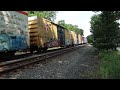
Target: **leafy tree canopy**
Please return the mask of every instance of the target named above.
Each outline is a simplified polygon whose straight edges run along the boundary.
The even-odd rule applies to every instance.
[[[31,16],[35,16],[35,15],[39,16],[43,18],[45,18],[51,21],[54,21],[56,18],[57,11],[28,11],[30,17]]]
[[[96,47],[101,50],[101,49],[105,49],[109,50],[109,49],[113,50],[117,50],[116,49],[118,43],[118,39],[120,35],[119,34],[120,30],[119,27],[119,23],[116,21],[120,19],[120,11],[101,11],[101,13],[97,15],[93,15],[91,18],[90,25],[91,23],[91,32],[93,33],[94,45]]]
[[[83,35],[84,31],[82,29],[78,29],[80,28],[76,25],[68,24],[65,23],[65,20],[61,20],[57,22],[59,23],[58,24],[68,29],[68,30],[75,31],[75,32],[80,34]]]

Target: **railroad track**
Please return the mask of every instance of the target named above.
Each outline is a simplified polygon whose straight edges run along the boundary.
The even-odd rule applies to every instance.
[[[32,54],[29,52],[16,52],[15,56],[0,56],[0,63],[7,61],[12,61],[18,59],[24,58],[27,57],[41,54],[46,53],[45,51],[44,53],[43,51],[40,53],[35,52]],[[52,49],[48,49],[48,51],[47,52],[52,52],[55,51],[60,50],[65,48],[55,48],[57,49],[54,48]]]
[[[51,52],[41,54],[37,55],[30,56],[25,58],[14,60],[0,63],[0,75],[6,73],[10,72],[11,71],[15,70],[19,68],[21,68],[28,65],[38,62],[42,60],[46,59],[59,55],[63,54],[70,51],[78,49],[80,46],[75,46],[77,47],[73,47],[59,50]]]

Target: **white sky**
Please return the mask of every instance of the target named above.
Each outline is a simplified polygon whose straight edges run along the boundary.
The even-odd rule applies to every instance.
[[[65,23],[69,24],[78,25],[79,28],[84,30],[84,35],[85,37],[91,34],[90,31],[90,22],[89,24],[91,16],[95,14],[94,12],[90,11],[59,11],[57,14],[56,21],[54,22],[58,23],[56,22],[60,20],[65,20]]]

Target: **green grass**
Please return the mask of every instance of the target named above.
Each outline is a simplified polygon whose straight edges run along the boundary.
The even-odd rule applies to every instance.
[[[109,52],[105,51],[103,51],[99,53],[99,55],[101,59],[101,64],[99,73],[100,73],[102,79],[120,79],[120,50],[119,52],[113,51]]]

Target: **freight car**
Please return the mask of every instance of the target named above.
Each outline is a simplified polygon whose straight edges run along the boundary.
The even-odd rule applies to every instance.
[[[77,34],[78,41],[78,45],[81,45],[82,43],[82,36],[79,34]]]
[[[41,52],[43,49],[43,51],[47,51],[48,48],[59,47],[64,47],[65,45],[65,30],[64,30],[65,28],[54,23],[46,19],[36,16],[31,16],[33,17],[28,17],[28,26],[30,37],[30,52],[33,53],[34,51]]]
[[[0,54],[4,54],[6,51],[8,55],[14,55],[15,52],[21,50],[23,50],[29,48],[29,40],[28,25],[28,13],[24,11],[0,11]]]
[[[16,51],[20,51],[27,50],[31,52],[32,53],[35,51],[39,52],[43,51],[47,51],[48,48],[59,47],[67,47],[77,45],[80,43],[80,35],[77,35],[75,32],[67,30],[67,29],[46,19],[36,16],[28,17],[28,13],[24,11],[0,11],[0,47],[0,54],[3,53],[11,55],[14,55]]]
[[[71,31],[71,36],[72,46],[78,45],[78,41],[77,34],[73,31]]]
[[[87,38],[83,36],[82,37],[82,44],[86,44],[87,42]]]
[[[87,44],[87,38],[85,36],[84,39],[83,44]]]
[[[72,46],[71,33],[71,31],[66,29],[65,30],[65,46],[67,47]]]

